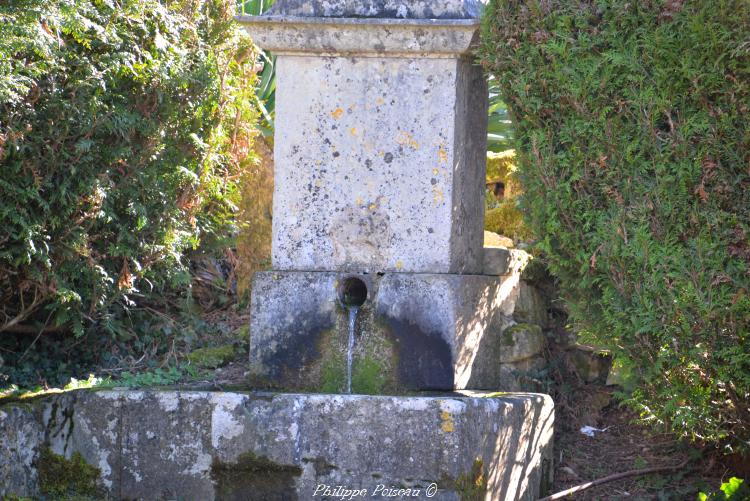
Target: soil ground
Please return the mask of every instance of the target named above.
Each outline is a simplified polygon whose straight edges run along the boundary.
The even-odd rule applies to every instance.
[[[602,500],[697,500],[699,491],[709,492],[717,490],[722,481],[739,474],[729,458],[713,452],[703,452],[697,446],[680,443],[672,434],[659,434],[648,428],[636,423],[638,415],[611,400],[598,412],[590,407],[584,412],[571,412],[559,407],[556,417],[555,456],[555,476],[553,492],[559,492],[574,486],[622,472],[656,467],[685,465],[669,472],[626,478],[601,485],[566,498],[585,501]],[[577,389],[581,392],[607,394],[613,390],[593,385]],[[580,428],[587,425],[606,430],[590,437],[580,432]],[[577,400],[584,401],[577,409],[586,408],[586,402],[592,400],[588,395]],[[604,398],[599,396],[598,401],[603,402]]]

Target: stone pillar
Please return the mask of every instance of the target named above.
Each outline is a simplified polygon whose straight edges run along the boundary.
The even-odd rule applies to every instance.
[[[273,208],[273,272],[257,274],[253,288],[250,367],[257,384],[293,389],[333,391],[340,389],[340,369],[347,336],[347,313],[339,298],[352,283],[365,290],[367,299],[358,313],[354,372],[364,381],[371,371],[383,385],[365,390],[438,389],[497,386],[472,379],[473,365],[482,335],[497,318],[495,299],[502,282],[482,274],[483,214],[487,116],[487,84],[471,53],[478,36],[479,0],[312,0],[279,0],[266,16],[240,18],[258,46],[277,54],[275,185]]]

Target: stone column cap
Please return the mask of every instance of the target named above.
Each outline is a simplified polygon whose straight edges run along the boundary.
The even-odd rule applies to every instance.
[[[479,18],[484,0],[278,0],[268,12],[261,16],[240,16],[236,19],[244,26],[259,47],[279,54],[294,55],[313,54],[323,56],[327,55],[409,57],[459,57],[468,55],[478,40]]]
[[[277,54],[291,55],[396,57],[453,58],[469,55],[478,42],[479,19],[417,19],[313,17],[264,15],[260,16],[238,16],[237,18],[259,47]]]
[[[359,18],[444,19],[474,19],[479,17],[483,1],[477,0],[278,0],[269,11],[268,15],[277,16]]]

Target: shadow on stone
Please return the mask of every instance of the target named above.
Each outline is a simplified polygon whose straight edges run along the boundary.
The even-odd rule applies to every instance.
[[[452,356],[450,347],[439,333],[425,332],[416,324],[408,321],[395,318],[387,318],[385,322],[398,350],[398,377],[406,388],[418,390],[448,390],[453,388],[453,375]]]
[[[296,501],[298,497],[295,492],[295,479],[300,476],[302,472],[301,468],[291,465],[282,465],[249,451],[239,456],[236,463],[224,463],[214,460],[211,467],[211,477],[215,485],[215,498],[228,501],[245,501],[251,493],[252,498],[261,501]]]

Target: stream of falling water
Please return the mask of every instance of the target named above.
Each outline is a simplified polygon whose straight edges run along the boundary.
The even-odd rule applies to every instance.
[[[352,306],[348,307],[349,319],[348,346],[347,351],[347,393],[352,394],[352,375],[353,353],[355,338],[355,327],[357,315],[359,307],[357,306]]]

